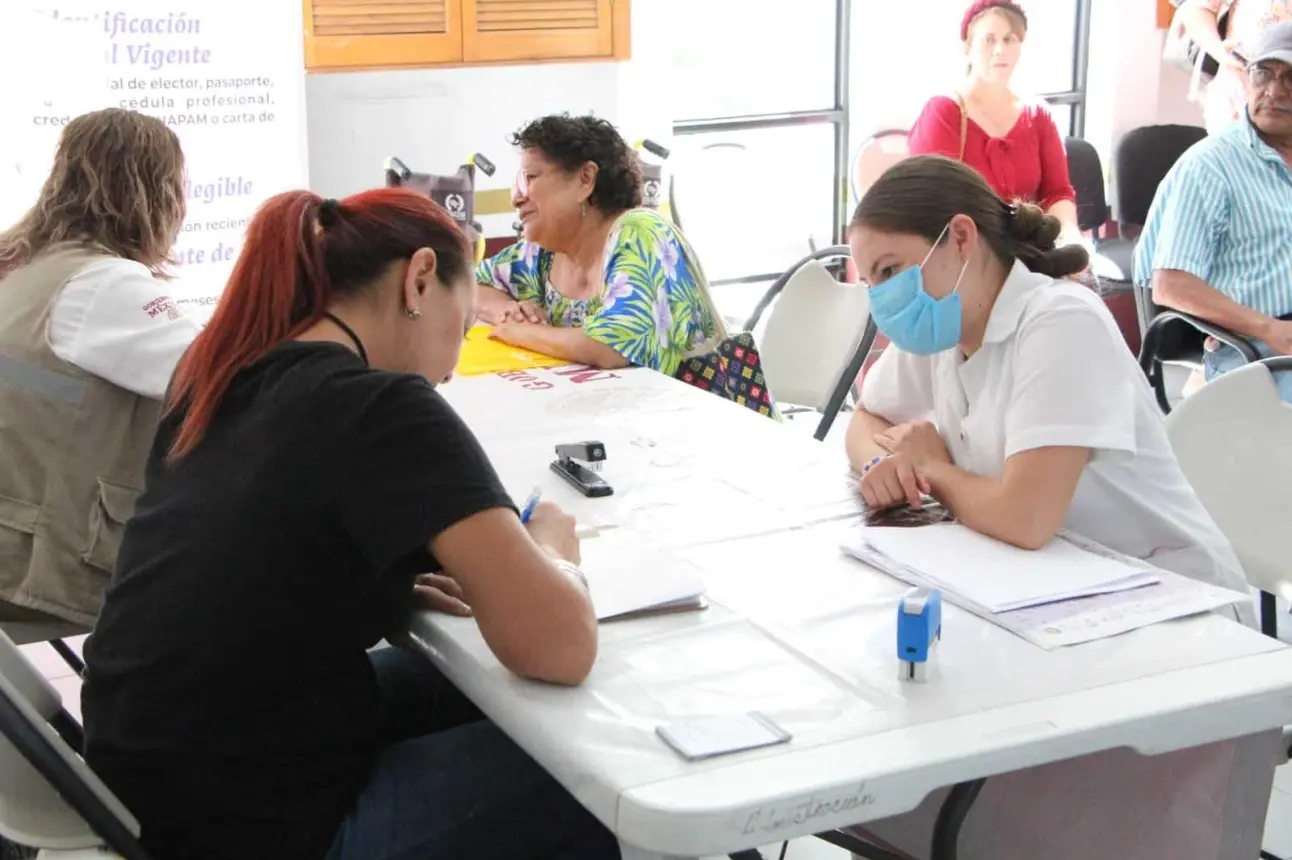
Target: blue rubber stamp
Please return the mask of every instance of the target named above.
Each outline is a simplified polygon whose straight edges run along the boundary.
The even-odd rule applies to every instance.
[[[936,665],[937,648],[942,632],[942,599],[939,589],[915,588],[904,594],[898,606],[897,631],[897,654],[899,662],[899,679],[906,681],[925,682]]]

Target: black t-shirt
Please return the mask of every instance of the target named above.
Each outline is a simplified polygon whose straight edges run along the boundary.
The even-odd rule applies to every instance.
[[[426,547],[432,536],[480,510],[513,506],[472,432],[428,383],[419,377],[371,371],[349,350],[327,343],[286,343],[234,379],[203,442],[175,464],[165,464],[180,416],[163,420],[147,465],[146,488],[126,532],[102,614],[86,648],[87,676],[83,697],[88,761],[142,822],[144,841],[162,858],[321,860],[366,779],[378,750],[379,697],[366,649],[407,623],[414,575],[439,569]]]

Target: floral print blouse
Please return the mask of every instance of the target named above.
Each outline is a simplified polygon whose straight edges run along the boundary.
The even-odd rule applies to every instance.
[[[518,301],[531,301],[544,309],[551,325],[582,328],[587,336],[613,349],[633,364],[673,375],[684,360],[718,335],[718,327],[701,268],[681,233],[656,210],[634,209],[621,216],[610,233],[604,256],[604,285],[601,294],[585,300],[570,299],[558,292],[549,279],[555,253],[523,240],[478,264],[476,282],[502,290]]]

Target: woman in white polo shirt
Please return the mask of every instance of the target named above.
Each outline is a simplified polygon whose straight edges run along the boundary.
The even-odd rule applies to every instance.
[[[1104,305],[1085,288],[1062,278],[1086,267],[1086,252],[1077,246],[1055,247],[1061,224],[1032,205],[1007,205],[968,166],[937,156],[920,156],[897,164],[870,188],[855,213],[850,239],[855,264],[869,288],[875,322],[892,344],[864,379],[862,402],[849,427],[846,445],[868,506],[919,505],[925,493],[941,501],[963,525],[1020,548],[1040,548],[1064,528],[1177,573],[1246,591],[1240,563],[1179,470],[1149,387]],[[989,779],[962,831],[961,856],[1004,860],[1118,857],[1122,860],[1212,860],[1258,854],[1278,738],[1276,733],[1149,758],[1120,750]],[[925,856],[941,793],[912,813],[868,826],[867,832],[918,856]],[[1235,614],[1253,625],[1253,608],[1245,604]]]
[[[184,159],[178,138],[161,120],[131,111],[111,109],[78,116],[64,128],[49,176],[32,208],[0,238],[0,627],[16,631],[16,625],[36,625],[47,635],[87,631],[97,617],[124,526],[143,482],[143,466],[156,429],[163,395],[178,360],[199,332],[199,323],[183,314],[170,299],[164,277],[185,213]]]

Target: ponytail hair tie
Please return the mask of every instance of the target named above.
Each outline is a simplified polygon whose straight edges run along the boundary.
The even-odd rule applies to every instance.
[[[1002,201],[1002,206],[1005,217],[1011,220],[1017,216],[1018,210],[1018,206],[1015,204]]]
[[[319,225],[325,230],[337,224],[340,219],[340,204],[335,198],[328,198],[323,200],[319,207],[318,214]]]

